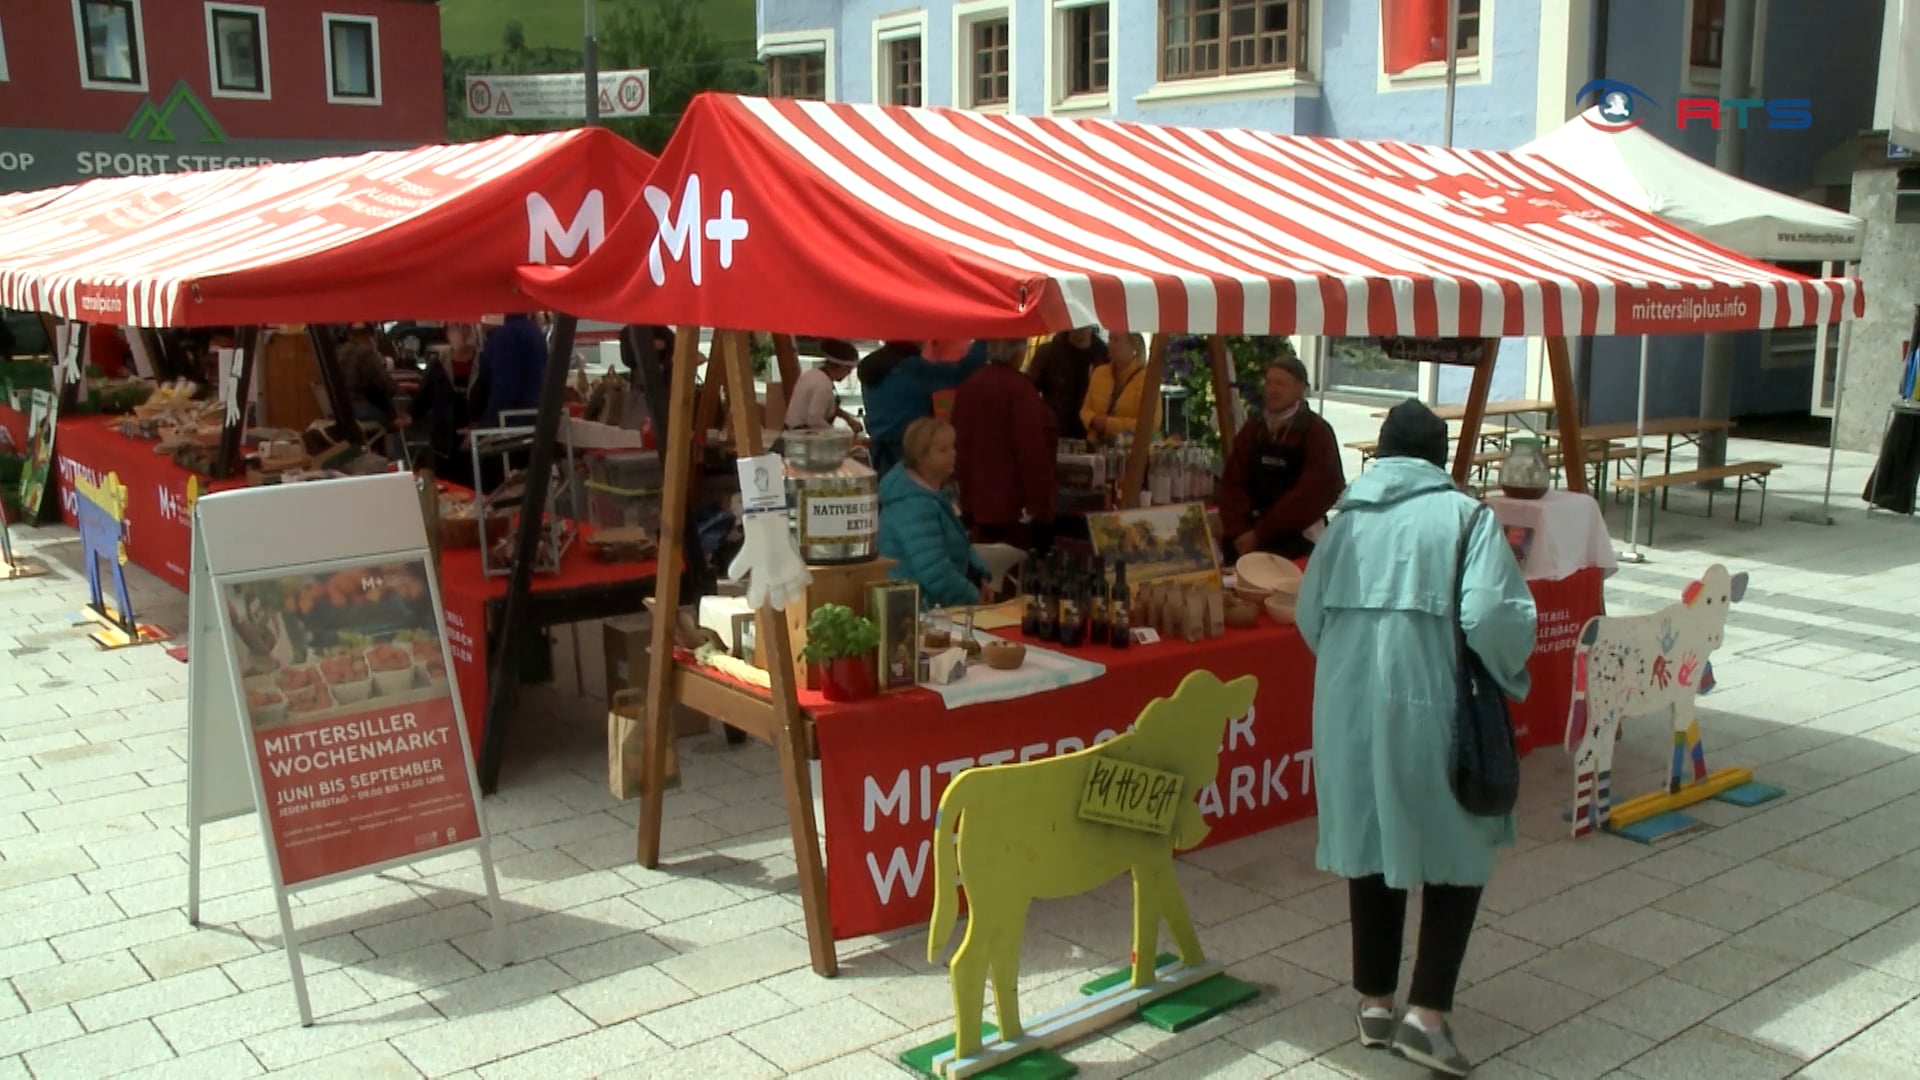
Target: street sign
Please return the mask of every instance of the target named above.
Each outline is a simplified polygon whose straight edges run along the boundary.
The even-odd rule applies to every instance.
[[[466,77],[466,116],[478,119],[585,119],[584,76],[580,73],[519,75],[470,75]],[[602,119],[642,117],[650,114],[650,70],[605,71],[598,74],[598,106]]]

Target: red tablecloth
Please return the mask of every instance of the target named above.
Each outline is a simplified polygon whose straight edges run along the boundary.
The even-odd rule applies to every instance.
[[[1107,665],[1107,674],[1090,682],[1009,702],[948,711],[933,691],[916,690],[855,703],[829,703],[816,693],[800,691],[800,704],[815,718],[832,924],[837,940],[925,922],[932,906],[931,834],[935,811],[947,783],[965,767],[1045,757],[1102,741],[1125,729],[1150,699],[1171,694],[1188,672],[1204,668],[1225,679],[1253,673],[1262,681],[1251,715],[1229,727],[1216,784],[1201,795],[1203,812],[1213,827],[1207,845],[1246,836],[1310,816],[1314,811],[1311,767],[1313,658],[1296,629],[1263,622],[1262,627],[1195,644],[1171,642],[1125,650],[1085,649],[1071,652]],[[1571,696],[1571,650],[1586,619],[1599,612],[1602,572],[1596,568],[1559,581],[1529,582],[1540,612],[1539,642],[1529,666],[1533,690],[1513,711],[1520,751],[1559,744]]]
[[[483,574],[480,550],[476,547],[442,550],[440,586],[454,668],[454,679],[472,747],[479,753],[487,703],[490,647],[488,640],[487,605],[507,596],[509,577],[488,577]],[[562,558],[560,575],[537,573],[532,576],[532,591],[537,594],[592,588],[654,577],[656,562],[609,563],[593,556],[583,538],[575,541]]]
[[[802,690],[801,703],[814,717],[819,751],[832,925],[837,940],[926,922],[933,890],[931,838],[935,810],[947,783],[964,768],[1051,756],[1105,740],[1126,729],[1151,698],[1171,695],[1188,672],[1205,668],[1224,680],[1254,673],[1261,681],[1254,709],[1228,728],[1216,784],[1201,794],[1201,806],[1212,828],[1208,845],[1251,834],[1312,815],[1311,718],[1313,659],[1296,629],[1268,624],[1202,643],[1167,642],[1121,650],[1068,650],[1107,666],[1107,674],[1090,682],[1008,702],[948,711],[935,693],[920,689],[849,704],[832,703]]]
[[[12,437],[13,443],[23,454],[26,448],[28,419],[27,414],[6,404],[0,404],[0,430],[4,430]]]
[[[66,417],[57,422],[55,440],[57,485],[63,520],[70,525],[76,524],[73,478],[81,473],[97,483],[113,472],[128,491],[126,544],[130,560],[183,592],[187,590],[190,572],[192,519],[189,498],[190,480],[199,494],[245,486],[244,481],[209,482],[174,463],[170,457],[155,452],[156,442],[129,438],[114,431],[105,417]]]

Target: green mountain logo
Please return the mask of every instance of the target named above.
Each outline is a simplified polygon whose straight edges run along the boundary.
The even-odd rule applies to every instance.
[[[123,135],[127,140],[160,143],[175,143],[179,141],[172,126],[177,112],[184,106],[190,110],[192,118],[197,119],[202,129],[202,135],[198,141],[204,144],[221,144],[227,141],[224,131],[205,105],[196,97],[185,82],[181,80],[158,108],[150,99],[143,101],[132,117]]]

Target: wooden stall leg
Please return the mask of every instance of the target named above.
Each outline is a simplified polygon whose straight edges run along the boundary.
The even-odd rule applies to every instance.
[[[1137,425],[1117,501],[1120,508],[1139,507],[1143,487],[1146,481],[1152,446],[1157,431],[1161,381],[1164,373],[1165,356],[1169,335],[1156,332],[1149,347],[1146,368],[1141,377],[1147,386],[1142,395],[1143,411],[1148,414],[1140,419],[1151,422]]]
[[[1221,448],[1232,447],[1236,435],[1234,419],[1234,397],[1238,391],[1235,382],[1235,374],[1226,337],[1215,334],[1207,337],[1206,344],[1212,378],[1217,422]]]
[[[1570,362],[1567,338],[1554,336],[1546,342],[1562,445],[1563,463],[1569,490],[1588,495],[1585,457],[1586,449],[1581,434],[1579,405]]]
[[[788,390],[789,399],[802,371],[801,370],[796,346],[793,336],[784,334],[774,334],[772,338],[780,381]]]
[[[1458,440],[1452,474],[1456,484],[1464,485],[1468,480],[1479,444],[1479,435],[1483,423],[1499,346],[1499,338],[1486,339],[1481,361],[1473,368],[1473,374],[1462,420],[1462,427]]]
[[[637,862],[651,869],[659,863],[667,742],[671,735],[671,706],[675,703],[673,653],[681,584],[687,513],[687,490],[691,482],[693,431],[693,383],[697,357],[698,327],[678,328],[666,407],[666,454],[663,468],[662,519],[657,542],[657,565],[643,739],[643,770],[637,844]]]
[[[813,969],[823,976],[837,975],[837,961],[828,910],[827,885],[813,802],[806,731],[795,692],[793,667],[786,659],[792,651],[786,613],[764,608],[755,612],[757,646],[767,658],[772,702],[776,717],[776,750],[779,755]],[[748,356],[747,334],[735,331],[718,333],[715,343],[728,385],[731,417],[739,456],[752,457],[762,452],[762,428],[758,420]]]

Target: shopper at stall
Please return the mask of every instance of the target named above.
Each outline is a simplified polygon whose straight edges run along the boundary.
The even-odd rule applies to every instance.
[[[1332,427],[1305,404],[1308,381],[1305,366],[1288,351],[1272,359],[1264,375],[1261,413],[1237,434],[1226,461],[1218,495],[1227,559],[1259,550],[1294,559],[1309,555],[1325,526],[1326,516],[1346,486],[1338,442]]]
[[[961,606],[991,599],[988,571],[973,547],[945,487],[956,468],[956,431],[949,423],[928,416],[911,422],[902,441],[903,460],[883,475],[879,488],[880,514],[878,545],[880,555],[895,560],[889,576],[918,583],[925,606]]]
[[[338,349],[337,361],[351,401],[355,420],[376,422],[389,430],[406,425],[411,418],[397,412],[395,400],[399,389],[389,370],[387,360],[378,350],[372,325],[363,321],[349,325],[346,341]]]
[[[481,427],[496,427],[502,412],[538,409],[540,404],[547,358],[547,342],[543,332],[530,314],[508,314],[501,325],[487,333],[478,362],[475,384],[477,392],[485,392],[473,423]]]
[[[1108,361],[1108,347],[1093,327],[1084,327],[1055,335],[1053,339],[1036,350],[1027,372],[1054,413],[1061,439],[1084,439],[1088,435],[1080,412],[1086,398],[1092,371]]]
[[[1378,464],[1353,484],[1307,568],[1295,613],[1299,629],[1317,658],[1313,702],[1314,769],[1318,788],[1318,867],[1348,880],[1354,980],[1362,1045],[1393,1048],[1414,1062],[1450,1076],[1466,1076],[1471,1065],[1455,1044],[1447,1019],[1480,899],[1500,848],[1514,843],[1514,819],[1471,816],[1455,800],[1450,784],[1456,684],[1455,622],[1502,691],[1516,700],[1526,697],[1536,624],[1535,604],[1496,520],[1458,490],[1445,469],[1447,426],[1423,404],[1410,399],[1391,411],[1379,434]],[[1406,1013],[1396,1030],[1393,1013],[1409,890],[1423,890],[1419,940]]]
[[[837,385],[856,369],[859,359],[857,352],[851,344],[837,339],[825,339],[820,344],[823,358],[820,364],[805,371],[796,379],[785,417],[785,427],[790,430],[829,430],[838,421],[843,421],[857,434],[863,429],[861,423],[839,406]]]
[[[963,518],[975,543],[1006,543],[1027,550],[1044,552],[1050,548],[1055,514],[1057,451],[1057,422],[1031,381],[1018,371],[1027,343],[1017,340],[989,342],[986,346],[988,365],[958,388],[951,421],[957,432],[957,475]]]
[[[1108,362],[1092,369],[1079,414],[1088,439],[1097,443],[1107,442],[1123,433],[1139,433],[1139,437],[1151,438],[1157,429],[1159,397],[1158,387],[1147,387],[1144,338],[1138,333],[1113,334],[1108,347]]]
[[[939,391],[955,388],[986,364],[984,343],[978,343],[958,362],[939,362],[926,358],[920,342],[889,341],[860,361],[857,369],[861,385],[873,468],[884,476],[901,458],[904,433],[915,420],[934,416],[933,396]]]

